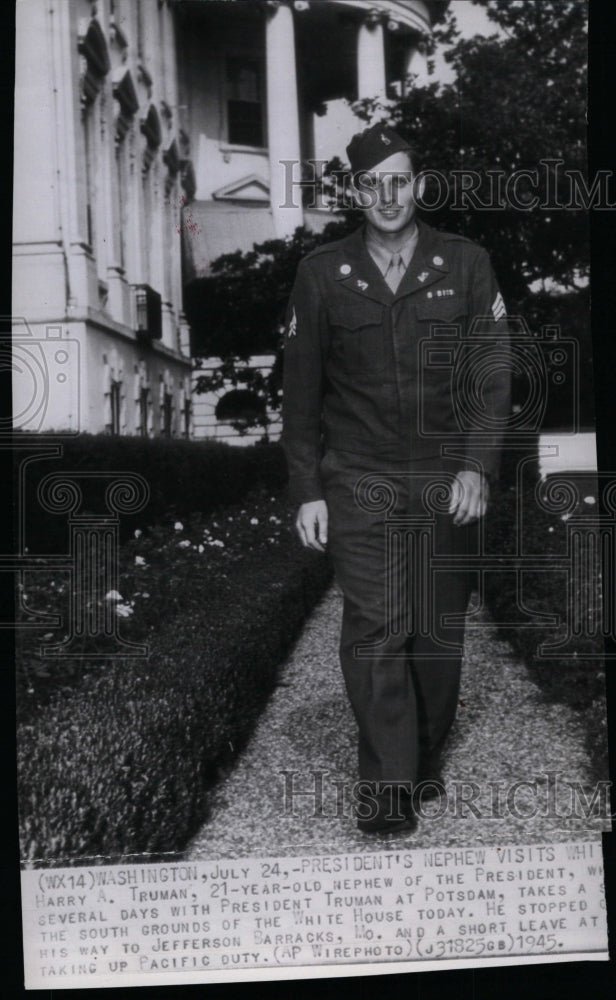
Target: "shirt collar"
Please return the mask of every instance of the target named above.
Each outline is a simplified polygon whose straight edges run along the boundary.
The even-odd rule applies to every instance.
[[[392,258],[397,252],[401,255],[404,267],[408,268],[416,247],[419,237],[419,228],[416,224],[413,232],[398,251],[393,252],[378,240],[371,231],[366,228],[364,237],[367,249],[375,262],[383,274],[387,271]]]

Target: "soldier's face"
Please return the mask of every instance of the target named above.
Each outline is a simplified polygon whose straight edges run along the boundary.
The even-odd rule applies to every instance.
[[[358,205],[364,209],[366,220],[376,229],[383,233],[396,233],[408,226],[414,217],[416,209],[411,159],[406,152],[400,151],[387,158],[370,170],[362,172],[355,180],[355,191]]]

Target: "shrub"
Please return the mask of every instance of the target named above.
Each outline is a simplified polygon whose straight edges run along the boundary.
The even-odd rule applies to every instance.
[[[141,474],[150,486],[150,498],[144,510],[134,515],[122,515],[120,528],[123,539],[129,538],[135,527],[151,524],[173,516],[185,517],[196,512],[206,514],[230,504],[237,503],[255,486],[281,492],[287,479],[285,458],[278,444],[258,444],[241,448],[215,442],[157,438],[113,437],[84,434],[64,442],[62,457],[43,458],[26,464],[24,493],[25,543],[31,553],[67,552],[68,548],[67,515],[42,514],[36,491],[39,483],[47,474],[65,471],[102,474],[126,471]],[[107,480],[97,476],[81,480],[85,508],[94,512],[104,512],[103,499]],[[17,446],[16,463],[23,457]],[[41,444],[45,442],[46,435],[40,435]]]
[[[124,638],[149,643],[150,653],[146,659],[77,662],[77,670],[67,661],[39,660],[34,651],[35,634],[22,639],[19,676],[19,755],[22,855],[29,860],[44,859],[46,864],[81,858],[110,857],[181,850],[207,814],[207,793],[219,770],[241,748],[276,681],[278,666],[331,576],[326,559],[301,550],[279,500],[265,494],[225,513],[225,517],[195,518],[179,528],[158,526],[123,546],[121,580]],[[47,581],[40,579],[38,589],[33,576],[28,585],[31,607],[46,594]]]
[[[524,555],[543,555],[548,561],[544,570],[524,571],[521,596],[517,576],[511,569],[486,574],[486,600],[501,634],[524,660],[533,679],[550,701],[562,703],[584,714],[587,732],[587,743],[595,778],[605,779],[607,768],[606,754],[605,675],[602,659],[603,645],[600,635],[584,634],[572,635],[561,653],[554,651],[553,655],[540,654],[541,646],[565,639],[565,623],[572,606],[588,607],[593,616],[600,617],[600,583],[595,573],[567,577],[550,569],[549,556],[562,557],[571,551],[567,531],[569,517],[595,518],[597,507],[581,500],[575,510],[564,512],[546,510],[536,499],[537,474],[535,464],[530,466],[519,494],[515,479],[515,469],[521,454],[511,451],[506,456],[501,479],[494,490],[486,525],[488,551],[509,556],[524,553],[513,563],[519,569],[524,567]],[[574,480],[579,484],[581,497],[590,496],[597,502],[597,482],[593,477],[577,475]],[[555,616],[562,623],[556,627],[529,620],[529,612]],[[521,532],[516,517],[517,497],[524,513]],[[547,496],[550,484],[549,478],[541,487],[541,495]],[[592,530],[585,546],[596,544],[596,537]]]

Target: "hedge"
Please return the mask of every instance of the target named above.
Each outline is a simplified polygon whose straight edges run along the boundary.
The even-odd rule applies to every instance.
[[[286,463],[279,444],[258,444],[241,447],[216,442],[158,438],[118,437],[84,434],[62,441],[63,455],[31,462],[26,466],[24,507],[26,544],[31,553],[51,553],[68,551],[67,514],[42,514],[36,487],[47,474],[60,472],[101,473],[104,478],[81,478],[85,508],[95,513],[104,512],[104,491],[112,473],[127,471],[140,474],[149,483],[150,495],[146,508],[134,515],[122,515],[120,526],[123,540],[130,536],[135,527],[148,525],[173,516],[185,517],[194,512],[206,514],[218,508],[241,501],[254,486],[280,491],[287,480]],[[16,467],[27,452],[20,452],[18,436],[15,449]],[[53,444],[55,436],[42,434],[37,440],[44,446],[47,437]]]
[[[279,499],[264,494],[227,514],[225,544],[219,520],[194,518],[186,528],[156,528],[123,547],[122,608],[133,610],[122,626],[125,639],[149,641],[151,654],[145,659],[79,662],[74,674],[68,661],[38,660],[31,649],[21,649],[18,740],[22,857],[35,863],[58,864],[102,857],[106,859],[181,850],[206,817],[208,793],[222,765],[232,759],[245,741],[276,682],[279,665],[332,575],[326,558],[301,549]],[[246,544],[247,532],[254,532],[253,544]]]
[[[531,676],[549,701],[567,705],[584,716],[588,748],[594,779],[605,780],[607,773],[607,734],[603,645],[600,635],[576,635],[567,643],[567,655],[539,656],[540,647],[564,637],[564,628],[529,624],[527,616],[519,605],[514,574],[509,569],[486,574],[486,601],[494,619],[499,625],[499,633],[524,660]],[[527,554],[562,557],[567,554],[567,521],[570,516],[596,517],[599,503],[596,477],[571,474],[568,478],[580,485],[582,498],[576,510],[569,513],[550,512],[537,502],[535,492],[538,481],[538,463],[532,462],[528,467],[520,499],[524,513],[521,551]],[[595,609],[600,608],[600,580],[572,578],[567,582],[563,574],[546,571],[524,572],[522,599],[524,606],[531,611],[558,616],[562,624],[572,602],[581,599]],[[517,539],[515,469],[522,454],[513,449],[506,452],[500,479],[493,491],[486,524],[487,547],[490,552],[510,556],[514,553]],[[540,495],[547,496],[550,485],[549,477],[541,486]],[[515,563],[519,567],[525,566],[522,558]]]

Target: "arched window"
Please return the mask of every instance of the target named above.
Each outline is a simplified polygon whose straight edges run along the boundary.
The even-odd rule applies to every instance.
[[[115,157],[120,229],[120,263],[122,268],[132,272],[129,262],[128,237],[130,221],[129,217],[130,153],[128,138],[139,104],[137,93],[130,71],[124,66],[119,66],[113,74],[113,95],[115,99],[117,111],[115,121]]]
[[[96,18],[84,18],[78,24],[78,49],[80,56],[80,91],[84,146],[84,164],[86,185],[87,241],[89,247],[96,256],[99,277],[106,277],[106,258],[102,142],[105,129],[104,82],[110,68],[110,59],[106,41],[101,26]]]

